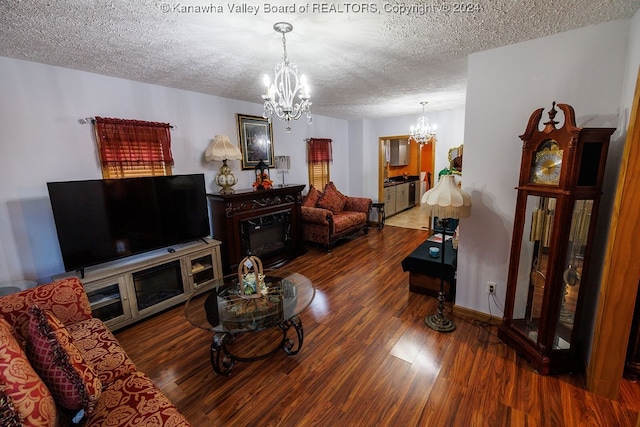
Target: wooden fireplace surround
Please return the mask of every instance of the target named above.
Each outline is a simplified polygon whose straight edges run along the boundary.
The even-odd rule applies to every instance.
[[[243,189],[227,195],[217,194],[207,194],[213,238],[222,242],[221,248],[222,266],[224,274],[229,274],[236,270],[240,261],[248,255],[241,238],[243,221],[253,220],[283,212],[287,212],[290,223],[287,248],[275,254],[265,257],[259,256],[265,267],[274,267],[284,264],[305,252],[302,236],[301,210],[302,200],[302,191],[306,185],[290,185],[266,190]]]

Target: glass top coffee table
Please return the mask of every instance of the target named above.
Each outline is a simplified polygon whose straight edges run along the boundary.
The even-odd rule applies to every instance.
[[[189,298],[185,306],[185,316],[190,323],[199,328],[213,333],[210,355],[212,367],[217,374],[229,376],[235,361],[248,362],[267,358],[281,349],[289,355],[298,354],[303,342],[303,325],[298,315],[309,306],[315,295],[315,288],[310,279],[301,274],[282,270],[266,270],[264,282],[266,288],[260,296],[242,294],[238,280],[238,275],[232,275],[217,279],[200,289]],[[271,327],[279,327],[282,332],[282,339],[277,345],[261,355],[250,357],[243,357],[232,353],[227,346],[240,334],[260,331]],[[288,331],[292,326],[295,331],[297,340],[288,337]]]

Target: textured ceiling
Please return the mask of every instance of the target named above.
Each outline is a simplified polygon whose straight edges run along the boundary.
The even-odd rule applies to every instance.
[[[273,75],[273,66],[282,59],[281,35],[272,30],[273,24],[280,21],[291,22],[294,28],[287,36],[288,57],[307,77],[311,87],[312,113],[347,119],[385,117],[421,113],[420,101],[429,101],[426,111],[462,107],[465,101],[467,54],[607,21],[630,17],[640,8],[640,0],[479,0],[467,3],[411,0],[363,3],[341,2],[314,2],[283,0],[247,2],[190,1],[89,0],[0,0],[0,55],[258,103],[263,90],[262,76],[266,73]],[[472,6],[470,11],[457,13],[453,9],[463,4]]]

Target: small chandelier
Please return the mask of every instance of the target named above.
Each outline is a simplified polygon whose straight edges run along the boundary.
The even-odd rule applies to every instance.
[[[426,118],[424,110],[425,106],[428,102],[425,101],[421,102],[422,108],[422,117],[419,118],[416,126],[411,126],[410,131],[410,139],[414,140],[421,145],[428,143],[436,136],[435,132],[436,126],[431,127],[427,118]]]
[[[292,31],[293,27],[290,23],[282,22],[274,24],[274,30],[282,34],[283,49],[284,49],[283,61],[276,65],[274,82],[272,84],[268,75],[264,75],[264,83],[266,87],[266,92],[262,97],[264,100],[264,108],[263,117],[268,118],[270,123],[272,114],[286,122],[286,130],[288,133],[291,129],[289,125],[289,121],[299,119],[303,113],[306,113],[308,123],[311,124],[312,120],[310,110],[311,103],[309,99],[310,98],[309,89],[304,75],[298,77],[298,70],[296,65],[289,62],[287,55],[285,34]],[[295,102],[296,94],[301,102]]]

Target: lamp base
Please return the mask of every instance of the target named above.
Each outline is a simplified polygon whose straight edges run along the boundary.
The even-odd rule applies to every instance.
[[[425,317],[425,324],[432,329],[439,332],[451,332],[456,329],[456,325],[449,319],[445,317],[441,317],[437,314]]]
[[[426,317],[424,321],[427,326],[436,331],[441,332],[451,332],[456,329],[456,325],[449,319],[448,319],[444,313],[444,298],[445,300],[444,292],[440,291],[439,293],[438,300],[439,301],[437,314],[432,315]]]
[[[225,159],[219,173],[215,178],[215,183],[221,187],[220,194],[226,195],[235,193],[232,187],[237,183],[237,178],[232,174],[230,167],[226,164],[227,160]]]
[[[219,193],[223,195],[227,195],[234,194],[234,189],[230,186],[226,186],[221,188]]]

